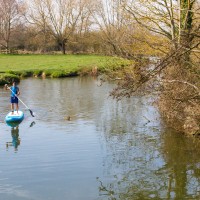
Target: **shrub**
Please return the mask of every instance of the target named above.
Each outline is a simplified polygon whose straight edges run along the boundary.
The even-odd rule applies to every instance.
[[[81,76],[86,76],[90,74],[92,70],[92,67],[90,66],[85,67],[87,66],[83,67],[80,67],[77,73]]]
[[[28,71],[24,70],[20,72],[20,77],[29,77],[33,76],[33,72],[32,71]]]
[[[44,73],[46,77],[50,77],[54,70],[44,70]]]
[[[15,75],[20,76],[21,72],[17,71],[9,70],[4,73],[8,74],[12,74]]]
[[[66,71],[66,76],[69,77],[78,76],[78,72],[77,71],[71,72],[73,71],[67,73]]]
[[[43,72],[42,70],[36,69],[35,71],[34,69],[33,76],[37,76],[35,77],[40,76],[41,76]]]
[[[20,77],[16,75],[7,73],[3,73],[1,74],[0,75],[0,85],[8,84],[14,82],[12,81],[19,82],[20,82]]]
[[[66,77],[66,73],[63,71],[53,71],[51,75],[52,78],[57,78]]]

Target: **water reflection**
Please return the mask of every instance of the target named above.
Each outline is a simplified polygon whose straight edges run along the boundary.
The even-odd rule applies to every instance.
[[[102,116],[102,120],[99,121],[98,126],[103,129],[107,155],[104,159],[105,173],[106,180],[103,180],[100,176],[97,180],[99,183],[99,196],[106,196],[110,199],[147,199],[161,196],[163,198],[165,192],[162,188],[162,182],[156,174],[156,172],[166,164],[160,152],[161,143],[159,135],[161,127],[157,118],[159,116],[157,110],[150,104],[152,100],[150,97],[136,97],[131,99],[120,102],[113,102],[109,104]]]
[[[35,121],[32,121],[30,125],[28,126],[31,127],[32,127],[36,124]]]
[[[108,196],[108,199],[133,200],[139,199],[143,200],[148,199],[173,199],[177,200],[188,199],[200,199],[200,141],[197,141],[192,138],[188,138],[178,134],[170,130],[169,130],[161,134],[161,140],[156,137],[144,137],[145,132],[136,133],[132,136],[131,143],[129,142],[131,135],[126,133],[121,133],[118,135],[111,133],[110,141],[106,140],[111,146],[108,148],[111,155],[105,158],[106,175],[111,181],[102,181],[101,178],[97,178],[99,185],[99,196]],[[150,134],[151,127],[149,131]]]
[[[18,125],[23,121],[18,121],[16,122],[6,122],[7,125],[13,128],[20,126]]]
[[[177,199],[200,199],[200,150],[199,152],[200,146],[200,142],[198,139],[192,138],[177,134],[172,131],[168,130],[163,134],[161,135],[163,140],[162,151],[164,157],[167,163],[168,177],[168,196],[167,194],[168,199],[172,198]]]
[[[137,96],[117,102],[107,96],[114,85],[105,83],[99,88],[93,80],[87,79],[71,78],[73,79],[25,79],[20,84],[23,99],[32,108],[37,111],[37,116],[33,119],[28,112],[20,127],[16,125],[9,127],[4,123],[0,124],[0,149],[1,166],[0,171],[0,195],[3,200],[14,199],[38,199],[61,200],[65,199],[76,200],[98,200],[119,199],[123,200],[168,199],[199,199],[200,183],[200,147],[199,143],[169,130],[163,130],[159,120],[159,113],[151,103],[152,97],[141,97]],[[5,142],[10,149],[18,149],[21,141],[23,137],[23,149],[21,145],[20,154],[15,154],[11,151],[5,151]],[[2,93],[0,104],[0,110],[6,113],[5,104],[8,98]],[[5,192],[4,188],[12,185],[21,190]]]
[[[106,143],[106,149],[107,155],[104,159],[105,173],[106,180],[100,177],[96,178],[99,185],[99,195],[111,199],[131,200],[139,199],[143,200],[148,199],[174,199],[178,200],[187,199],[199,199],[200,195],[200,142],[183,136],[170,130],[166,130],[162,129],[157,120],[158,114],[153,106],[148,105],[148,98],[135,98],[129,101],[130,104],[122,102],[110,105],[107,112],[102,117],[101,123],[97,123],[99,127],[103,128],[104,136]]]
[[[7,142],[6,145],[7,150],[9,147],[14,147],[15,152],[18,151],[18,146],[20,145],[21,141],[19,137],[19,126],[14,126],[16,127],[12,127],[11,130],[12,142]]]

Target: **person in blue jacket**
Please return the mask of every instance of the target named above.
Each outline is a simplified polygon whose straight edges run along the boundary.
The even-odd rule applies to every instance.
[[[18,101],[18,97],[16,96],[20,95],[19,86],[18,88],[16,82],[13,82],[11,87],[7,87],[9,86],[6,84],[5,85],[6,90],[10,90],[11,92],[11,96],[10,100],[11,104],[11,110],[13,114],[14,112],[14,105],[15,105],[17,113],[18,113],[19,108]]]

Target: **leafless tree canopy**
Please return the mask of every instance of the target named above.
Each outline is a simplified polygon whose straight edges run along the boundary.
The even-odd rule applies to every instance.
[[[17,0],[0,0],[0,45],[6,48],[7,49],[9,49],[9,45],[11,36],[13,32],[13,29],[18,25],[18,21],[20,17],[20,3],[17,2]]]

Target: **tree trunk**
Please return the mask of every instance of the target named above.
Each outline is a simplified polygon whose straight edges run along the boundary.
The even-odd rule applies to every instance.
[[[180,13],[179,16],[180,20],[179,27],[179,46],[183,47],[185,49],[189,49],[192,43],[193,39],[191,36],[191,30],[193,26],[193,12],[191,11],[194,3],[194,1],[191,2],[190,0],[178,0],[180,1],[179,4]],[[187,52],[189,53],[185,55],[185,61],[188,62],[190,58],[190,52]]]
[[[9,52],[9,41],[6,41],[6,54],[10,53]]]
[[[67,39],[64,39],[60,41],[59,44],[60,48],[62,52],[62,54],[66,54],[66,45]]]

